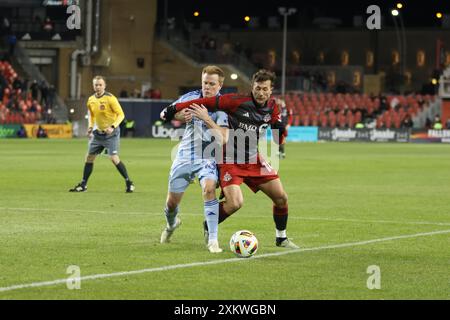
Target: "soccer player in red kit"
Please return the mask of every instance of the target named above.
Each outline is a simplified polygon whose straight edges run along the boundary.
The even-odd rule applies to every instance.
[[[224,148],[223,161],[218,160],[220,172],[220,183],[225,199],[219,206],[219,224],[243,206],[243,197],[240,185],[245,182],[254,193],[260,190],[273,201],[273,216],[276,228],[276,245],[280,247],[299,248],[287,237],[286,230],[288,215],[288,198],[277,172],[263,159],[258,150],[258,142],[260,136],[268,126],[271,126],[275,140],[279,139],[278,143],[284,143],[285,129],[281,120],[280,109],[275,100],[271,98],[275,77],[274,73],[266,70],[260,70],[252,76],[252,90],[250,95],[228,94],[210,98],[197,99],[187,102],[170,105],[161,114],[161,118],[167,121],[172,119],[176,112],[186,108],[199,108],[202,104],[211,111],[220,110],[228,113],[230,134],[228,141]],[[245,141],[244,145],[234,142],[234,137],[239,141]]]
[[[280,107],[281,121],[283,125],[286,130],[286,137],[289,128],[291,125],[293,121],[293,110],[287,107],[285,101],[280,98],[276,100],[277,105]],[[281,159],[283,159],[286,157],[285,150],[285,143],[281,144],[279,144],[279,150],[278,154]]]

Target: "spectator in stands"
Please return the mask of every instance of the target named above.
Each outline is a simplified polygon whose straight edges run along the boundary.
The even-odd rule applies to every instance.
[[[160,90],[156,88],[157,89],[152,89],[151,92],[150,98],[153,99],[161,99],[161,92]]]
[[[40,92],[39,86],[37,80],[33,80],[33,81],[30,86],[31,93],[33,101],[34,100],[38,100],[39,96],[39,92]]]
[[[53,23],[49,17],[46,17],[42,26],[42,29],[47,32],[52,32],[54,28]]]
[[[40,125],[39,125],[37,133],[37,138],[48,138],[48,136],[46,130]]]
[[[122,89],[119,94],[119,97],[122,98],[128,98],[128,93],[126,89]]]
[[[9,33],[11,29],[11,24],[8,18],[6,17],[2,17],[2,26],[1,28],[3,32],[1,33],[5,34]]]
[[[14,56],[16,44],[17,44],[17,39],[15,35],[14,34],[10,34],[8,37],[9,53],[9,61]]]
[[[48,102],[48,97],[49,89],[46,82],[45,81],[41,81],[38,85],[39,89],[41,93],[41,98],[40,103],[44,105],[48,108],[49,103]]]
[[[207,45],[207,49],[210,50],[216,50],[217,46],[216,44],[216,40],[213,38],[209,38]]]
[[[56,100],[56,90],[54,86],[52,85],[51,84],[48,88],[47,95],[47,108],[51,109],[52,108],[54,107]]]
[[[364,129],[365,125],[364,127],[364,123],[360,122],[357,122],[355,125],[355,129]]]
[[[41,17],[38,15],[37,15],[33,17],[32,26],[33,24],[33,30],[39,30],[43,25]]]
[[[442,130],[443,128],[443,124],[442,126],[441,120],[439,116],[440,115],[436,115],[434,120],[433,129],[436,130]]]
[[[277,103],[281,108],[280,112],[281,120],[286,130],[286,137],[288,134],[288,130],[290,127],[293,121],[293,113],[292,109],[287,108],[285,101],[282,99],[277,99],[276,101]],[[285,143],[281,144],[279,144],[279,150],[277,154],[278,154],[279,158],[283,159],[286,157],[285,148]]]
[[[27,134],[25,129],[23,125],[22,124],[16,134],[18,138],[27,138]]]
[[[430,120],[427,116],[425,123],[425,128],[427,129],[431,129],[432,127],[432,123],[431,118]]]
[[[408,115],[407,115],[402,122],[401,127],[404,128],[408,129],[413,127],[413,122],[410,116]]]
[[[12,86],[14,90],[22,89],[23,85],[22,81],[18,77],[13,81]]]
[[[134,89],[133,94],[133,96],[131,97],[136,98],[141,98],[141,93],[139,89]]]
[[[129,136],[133,137],[135,133],[135,121],[130,119],[127,119],[123,122],[125,123],[124,128],[124,136]]]

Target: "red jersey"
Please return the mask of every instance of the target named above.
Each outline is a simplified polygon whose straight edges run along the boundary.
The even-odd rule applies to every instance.
[[[227,113],[229,117],[229,124],[230,132],[229,139],[224,149],[224,162],[229,163],[256,163],[258,158],[258,143],[260,135],[265,135],[266,129],[270,126],[274,129],[280,129],[283,135],[285,130],[281,121],[280,108],[276,103],[274,99],[269,99],[265,105],[261,106],[257,104],[251,95],[227,94],[215,97],[197,99],[186,102],[176,104],[177,111],[187,108],[194,103],[201,105],[202,104],[211,111],[221,110]],[[278,141],[278,136],[274,130],[274,138]]]

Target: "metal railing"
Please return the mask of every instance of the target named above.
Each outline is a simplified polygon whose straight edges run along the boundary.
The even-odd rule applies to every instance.
[[[26,52],[24,48],[21,47],[20,43],[17,43],[14,53],[14,57],[23,69],[28,75],[30,79],[35,79],[40,83],[45,84],[49,89],[50,85],[45,77],[33,63],[32,63],[30,58]],[[68,120],[68,116],[67,107],[62,98],[55,92],[54,95],[54,102],[52,106],[52,112],[53,116],[58,123],[64,123]]]
[[[198,63],[228,64],[232,65],[244,74],[249,77],[258,70],[256,66],[251,63],[243,54],[239,54],[235,52],[230,52],[225,54],[216,49],[206,49],[200,48],[193,43],[184,39],[181,33],[171,30],[170,35],[166,37],[162,34],[158,35],[159,39],[168,43],[185,55],[189,57]]]

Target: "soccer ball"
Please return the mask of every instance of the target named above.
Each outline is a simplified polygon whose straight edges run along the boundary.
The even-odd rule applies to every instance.
[[[246,230],[240,230],[233,234],[230,240],[230,250],[234,253],[239,257],[246,258],[253,256],[256,252],[258,248],[258,241],[253,232]]]

